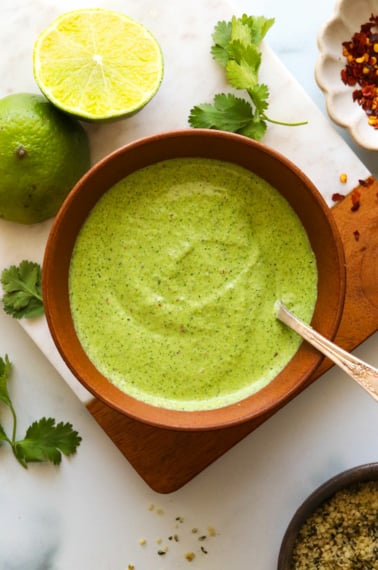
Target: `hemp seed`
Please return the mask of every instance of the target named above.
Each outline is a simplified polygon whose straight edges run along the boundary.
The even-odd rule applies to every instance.
[[[346,570],[378,570],[378,481],[369,481],[351,485],[337,492],[331,497],[320,505],[306,520],[299,531],[294,545],[291,570]]]

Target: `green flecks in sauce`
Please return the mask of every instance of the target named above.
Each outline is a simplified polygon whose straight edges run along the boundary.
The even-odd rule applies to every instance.
[[[89,357],[100,371],[122,390],[148,403],[174,409],[192,410],[217,408],[232,403],[250,395],[265,386],[287,363],[299,347],[301,339],[275,319],[274,302],[282,298],[303,320],[310,321],[317,296],[317,275],[316,262],[305,231],[296,215],[279,193],[264,181],[247,170],[230,163],[200,158],[185,158],[165,161],[134,172],[107,192],[92,210],[77,239],[70,268],[70,292],[72,312],[78,336]]]

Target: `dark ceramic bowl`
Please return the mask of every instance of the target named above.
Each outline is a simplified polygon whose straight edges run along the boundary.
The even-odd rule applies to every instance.
[[[325,501],[331,498],[337,492],[347,488],[354,484],[361,482],[378,481],[378,463],[371,463],[362,465],[349,469],[338,474],[327,481],[315,490],[302,504],[295,513],[287,529],[282,542],[279,554],[277,570],[292,570],[292,561],[293,551],[297,535],[308,517]]]
[[[68,277],[71,255],[77,235],[89,212],[103,194],[117,182],[132,172],[150,164],[170,158],[185,157],[206,157],[232,162],[247,168],[274,186],[289,202],[300,218],[307,232],[317,259],[318,273],[318,297],[312,323],[321,334],[331,339],[335,336],[342,313],[345,293],[344,253],[341,241],[331,213],[320,194],[307,177],[286,158],[262,144],[241,136],[219,131],[189,129],[181,131],[164,133],[135,141],[116,151],[96,164],[77,184],[64,203],[54,221],[47,244],[43,267],[43,292],[47,321],[54,341],[63,358],[73,373],[87,389],[106,404],[129,417],[157,426],[174,429],[199,430],[223,428],[271,415],[301,391],[311,380],[311,376],[323,358],[316,350],[304,343],[283,371],[264,388],[255,394],[235,404],[208,411],[175,411],[149,405],[135,399],[120,391],[97,370],[88,358],[77,337],[71,315],[68,288]]]

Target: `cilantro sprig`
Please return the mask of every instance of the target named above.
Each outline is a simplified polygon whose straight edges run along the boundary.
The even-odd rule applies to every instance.
[[[31,261],[23,260],[18,266],[12,265],[8,268],[3,269],[1,276],[1,283],[4,293],[2,300],[4,310],[8,314],[17,319],[24,317],[29,318],[35,317],[43,314],[44,310],[42,295],[41,280],[41,275],[42,271],[40,265]]]
[[[203,128],[216,129],[238,133],[256,140],[261,140],[267,129],[267,122],[289,126],[300,126],[307,122],[289,123],[272,119],[267,114],[269,103],[269,89],[267,85],[259,82],[259,71],[262,60],[262,54],[260,50],[260,44],[268,31],[274,23],[274,18],[268,19],[262,16],[249,16],[245,15],[239,18],[233,16],[230,22],[221,21],[216,24],[212,37],[214,43],[211,48],[211,53],[213,57],[225,70],[227,80],[230,86],[237,90],[244,90],[248,94],[250,101],[230,93],[222,93],[215,95],[213,103],[205,103],[194,106],[190,111],[189,124],[195,128]]]
[[[12,431],[9,436],[0,422],[0,442],[7,442],[11,447],[14,455],[18,461],[23,467],[27,468],[28,463],[37,462],[51,462],[55,465],[61,464],[62,453],[66,456],[73,454],[82,441],[77,431],[75,431],[70,423],[65,423],[61,422],[57,424],[53,418],[43,418],[32,423],[27,430],[23,439],[17,439],[17,417],[16,412],[9,394],[8,385],[8,381],[11,374],[12,366],[7,355],[0,359],[0,402],[7,406],[11,414],[12,420]]]

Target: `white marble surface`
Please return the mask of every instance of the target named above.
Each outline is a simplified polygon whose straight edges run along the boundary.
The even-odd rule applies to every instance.
[[[76,455],[58,467],[37,464],[24,471],[15,461],[5,444],[0,450],[0,570],[124,570],[133,563],[136,570],[180,570],[188,567],[204,570],[246,569],[274,570],[282,534],[297,506],[313,488],[335,473],[356,464],[377,460],[377,404],[340,372],[334,369],[178,492],[162,497],[149,489],[88,414],[80,399],[86,398],[82,392],[73,393],[56,369],[57,359],[52,346],[46,346],[47,330],[41,321],[23,327],[0,312],[0,354],[8,353],[15,366],[10,388],[19,413],[19,433],[33,420],[45,415],[72,422],[84,439]],[[169,128],[186,126],[187,109],[193,104],[207,99],[223,82],[217,66],[207,60],[212,28],[216,21],[243,11],[277,18],[267,38],[266,58],[270,66],[263,71],[272,87],[272,110],[310,119],[310,129],[299,131],[271,128],[265,141],[294,159],[314,181],[329,202],[340,172],[348,172],[351,185],[370,171],[377,174],[377,154],[359,150],[342,130],[333,127],[325,114],[323,97],[312,76],[317,57],[316,38],[319,28],[333,13],[333,0],[319,0],[310,15],[308,3],[292,0],[282,3],[277,0],[233,0],[233,5],[217,0],[191,0],[186,11],[182,3],[115,0],[95,4],[123,9],[147,24],[167,51],[166,77],[158,95],[142,113],[122,125],[90,129],[94,159],[139,135]],[[52,0],[3,0],[0,9],[0,36],[4,51],[0,59],[1,78],[0,95],[12,91],[35,91],[27,54],[36,33],[59,11]],[[40,260],[49,223],[25,230],[3,222],[0,226],[0,266],[27,257]],[[207,542],[208,555],[199,554],[191,564],[184,559],[184,552],[199,549],[191,528],[206,529],[207,525],[215,526],[218,535]],[[378,366],[377,333],[354,352]],[[175,532],[175,516],[184,516],[179,543],[171,544],[166,538]],[[157,556],[157,537],[171,547],[165,556]],[[64,10],[91,4],[86,0],[71,0],[64,3]],[[0,420],[8,426],[9,417],[1,407]],[[276,58],[278,57],[297,80],[292,79]],[[148,540],[143,548],[138,542],[142,536]],[[39,349],[45,350],[50,363]],[[63,366],[61,373],[69,381]]]

